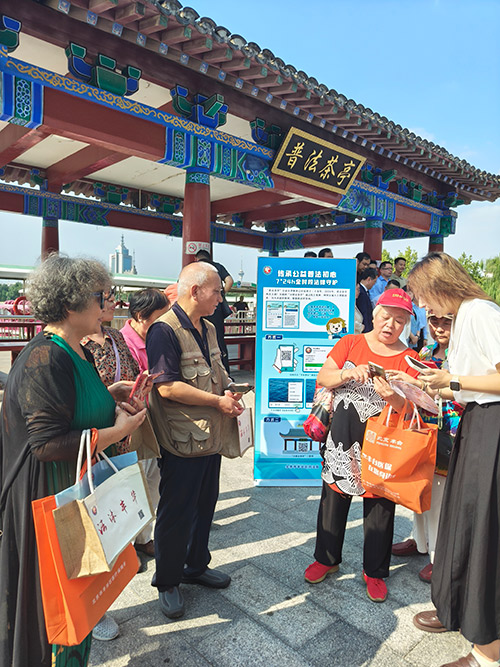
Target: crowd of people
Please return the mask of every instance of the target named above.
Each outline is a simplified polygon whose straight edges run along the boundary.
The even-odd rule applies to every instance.
[[[130,318],[120,332],[108,326],[115,305],[110,276],[100,262],[52,255],[32,274],[27,289],[33,312],[45,325],[14,362],[5,389],[1,414],[0,489],[0,654],[2,663],[13,667],[87,665],[91,638],[111,639],[119,629],[107,614],[78,647],[48,644],[40,587],[39,565],[30,503],[72,485],[82,429],[93,428],[97,439],[96,451],[114,454],[129,450],[135,434],[150,421],[161,455],[142,462],[153,505],[157,508],[154,535],[148,528],[136,537],[136,552],[156,558],[156,569],[152,584],[158,590],[160,610],[169,618],[179,618],[186,612],[181,584],[225,589],[232,580],[226,572],[210,568],[209,535],[219,491],[221,456],[238,443],[236,417],[242,413],[241,394],[231,392],[227,364],[211,319],[224,302],[225,278],[217,265],[203,257],[181,270],[173,304],[158,290],[140,290],[130,301]],[[319,372],[317,384],[334,391],[331,425],[321,452],[323,464],[314,561],[305,571],[306,581],[317,586],[340,567],[349,509],[353,496],[363,496],[363,575],[369,599],[380,604],[386,599],[391,554],[402,557],[428,552],[430,561],[419,576],[430,583],[434,608],[416,615],[413,623],[424,632],[459,630],[473,645],[470,654],[448,666],[500,665],[500,600],[497,583],[500,571],[500,309],[453,258],[443,253],[431,253],[414,266],[405,279],[405,258],[375,266],[367,253],[359,253],[357,259],[357,331],[339,338]],[[415,516],[412,538],[393,545],[394,503],[364,490],[361,475],[361,450],[367,421],[389,405],[398,413],[406,403],[390,381],[403,380],[420,388],[439,404],[439,416],[422,412],[423,421],[439,421],[438,451],[430,511]],[[130,388],[138,372],[150,371],[145,401],[130,400]],[[386,379],[369,373],[368,361],[386,368]],[[408,357],[428,362],[420,372],[408,364]],[[319,256],[334,257],[328,247]]]

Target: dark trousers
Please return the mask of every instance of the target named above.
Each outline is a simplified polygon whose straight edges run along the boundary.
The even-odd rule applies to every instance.
[[[152,584],[162,592],[169,588],[179,585],[183,576],[198,576],[206,570],[211,558],[208,546],[210,529],[219,492],[219,481],[221,458],[220,454],[188,458],[181,458],[162,449],[160,463],[160,499],[158,505],[154,539],[155,544],[156,571]]]
[[[394,522],[395,504],[391,501],[381,498],[363,498],[364,547],[363,552],[363,569],[368,576],[378,578],[388,577],[390,564]],[[322,492],[318,514],[315,559],[323,565],[332,565],[342,563],[342,550],[345,534],[346,524],[352,496],[338,493],[323,482]]]

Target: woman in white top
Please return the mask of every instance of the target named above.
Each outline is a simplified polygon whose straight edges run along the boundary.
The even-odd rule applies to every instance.
[[[445,253],[430,253],[415,266],[408,277],[408,285],[416,295],[420,304],[440,317],[450,314],[454,316],[448,353],[449,370],[430,369],[419,376],[446,399],[453,399],[466,406],[458,431],[451,457],[441,513],[432,579],[432,599],[437,609],[417,614],[414,621],[418,628],[434,632],[444,630],[458,630],[474,644],[471,654],[447,665],[476,667],[480,665],[500,665],[500,385],[500,308],[470,277],[457,261]]]

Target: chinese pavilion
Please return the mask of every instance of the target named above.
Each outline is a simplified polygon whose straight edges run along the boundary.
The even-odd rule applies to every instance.
[[[59,219],[183,237],[184,263],[190,261],[197,249],[213,242],[261,248],[273,256],[290,249],[361,242],[372,257],[380,258],[383,240],[428,236],[430,249],[443,249],[444,238],[455,232],[457,206],[476,200],[493,201],[500,196],[500,177],[486,173],[341,94],[273,54],[174,0],[0,0],[0,210],[42,217],[42,256],[57,248]]]

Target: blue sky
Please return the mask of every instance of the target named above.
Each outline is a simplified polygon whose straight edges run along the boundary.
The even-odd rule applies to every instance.
[[[500,103],[500,41],[497,34],[500,21],[500,2],[496,0],[353,0],[343,3],[333,0],[311,0],[307,3],[291,0],[236,2],[228,0],[193,0],[189,4],[198,12],[261,46],[328,86],[436,143],[479,168],[496,174],[500,173],[500,128],[498,122]],[[487,258],[500,252],[497,240],[500,223],[500,200],[496,203],[479,203],[460,207],[456,235],[446,240],[444,249],[456,256],[465,251],[476,259]],[[125,244],[136,253],[139,274],[173,277],[180,267],[180,240],[125,230]],[[14,252],[11,243],[0,244],[0,263],[33,264],[40,253],[41,221],[0,213],[0,224],[5,238],[21,238]],[[104,260],[119,242],[121,231],[60,222],[61,249],[70,254],[88,254]],[[214,258],[224,263],[235,278],[242,264],[246,280],[254,280],[257,251],[214,245]],[[338,247],[334,254],[339,257],[350,257],[362,248],[358,245]],[[398,241],[386,244],[392,254],[409,245]],[[410,243],[421,254],[426,253],[427,239]]]

